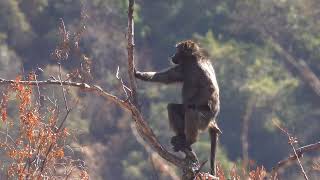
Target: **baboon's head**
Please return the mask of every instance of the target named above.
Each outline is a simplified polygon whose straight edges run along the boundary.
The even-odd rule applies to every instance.
[[[175,64],[180,64],[194,56],[200,52],[200,48],[197,43],[196,43],[191,40],[185,40],[187,41],[183,41],[176,44],[176,52],[172,57],[172,62]]]

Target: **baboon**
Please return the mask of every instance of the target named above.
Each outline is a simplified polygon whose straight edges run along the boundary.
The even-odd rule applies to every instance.
[[[196,142],[199,131],[202,131],[208,128],[211,139],[211,164],[212,172],[215,176],[215,167],[214,163],[216,148],[217,136],[220,131],[216,123],[216,118],[220,108],[219,94],[219,90],[214,70],[209,59],[202,54],[199,45],[190,40],[180,42],[176,46],[176,53],[172,56],[171,60],[175,65],[169,69],[159,72],[142,72],[135,70],[135,77],[141,80],[164,83],[168,84],[177,82],[183,84],[182,91],[182,104],[175,104],[171,103],[167,106],[170,125],[176,134],[176,135],[171,138],[171,143],[175,152],[182,151],[186,149],[192,152],[191,145]]]

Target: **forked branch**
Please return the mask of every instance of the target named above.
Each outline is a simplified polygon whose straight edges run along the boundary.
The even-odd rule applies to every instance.
[[[277,177],[278,170],[283,167],[290,164],[291,163],[297,160],[297,159],[302,157],[304,153],[313,151],[320,150],[320,140],[319,142],[312,144],[307,145],[296,149],[296,154],[291,155],[286,159],[279,161],[275,167],[273,167],[272,172],[272,179],[276,179]]]

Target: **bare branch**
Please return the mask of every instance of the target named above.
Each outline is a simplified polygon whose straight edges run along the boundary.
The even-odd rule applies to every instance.
[[[8,85],[16,83],[19,83],[25,85],[30,85],[35,86],[38,84],[39,86],[50,85],[61,85],[70,86],[79,88],[89,92],[93,92],[105,98],[114,102],[120,106],[121,107],[127,110],[130,110],[129,106],[126,102],[111,94],[103,90],[100,86],[94,85],[90,85],[86,83],[73,82],[69,81],[64,81],[60,82],[59,80],[49,80],[51,79],[44,81],[22,81],[8,80],[0,78],[0,85]]]
[[[171,170],[169,166],[165,163],[163,159],[159,157],[159,155],[153,151],[150,147],[142,138],[137,131],[134,124],[132,122],[131,127],[133,131],[133,135],[134,134],[137,140],[145,149],[149,154],[150,155],[150,159],[152,163],[153,168],[154,168],[168,175],[172,180],[176,180],[180,179],[175,172]],[[158,177],[157,179],[159,179]]]
[[[127,43],[128,59],[128,72],[130,83],[130,88],[132,92],[133,104],[137,106],[138,108],[138,97],[136,92],[137,87],[135,78],[134,77],[134,64],[135,66],[134,59],[134,22],[133,18],[134,4],[134,0],[129,0],[128,13],[128,28],[127,37],[128,45]]]
[[[37,84],[38,99],[38,103],[40,109],[41,106],[41,97],[40,88]],[[38,74],[34,73],[34,77],[36,82],[37,82],[37,75]]]
[[[121,84],[122,89],[124,92],[128,100],[132,95],[131,89],[124,84],[123,80],[120,76],[119,73],[120,69],[118,65],[117,69],[116,76],[117,80],[118,78],[119,84],[120,86]],[[129,93],[127,92],[128,90],[129,92]]]
[[[69,110],[69,108],[66,95],[66,91],[64,87],[63,88],[61,73],[61,64],[62,63],[58,62],[59,67],[59,71],[58,78],[60,82],[61,87],[64,100],[65,106],[67,113]]]
[[[273,179],[276,178],[278,170],[282,167],[283,167],[295,161],[299,158],[303,157],[303,155],[304,153],[313,151],[320,150],[320,140],[319,142],[312,144],[307,145],[299,148],[295,150],[297,152],[293,155],[291,155],[286,159],[279,161],[275,167],[273,167],[272,174]]]
[[[296,158],[298,162],[298,164],[305,179],[308,180],[308,177],[301,163],[300,158],[298,155],[295,147],[294,144],[298,142],[296,138],[290,134],[288,130],[283,127],[278,123],[274,121],[273,122],[277,128],[279,128],[288,138],[288,142],[292,148],[294,153],[294,155]],[[274,179],[276,178],[277,174],[275,174],[271,177]]]
[[[109,93],[104,90],[99,86],[95,85],[90,85],[86,83],[82,83],[67,81],[52,80],[40,81],[23,81],[7,80],[0,78],[0,85],[5,85],[17,83],[25,85],[39,86],[50,85],[61,85],[70,86],[74,87],[79,88],[87,92],[91,92],[96,94],[119,105],[121,107],[131,112],[134,120],[137,126],[138,131],[144,140],[148,142],[148,143],[153,149],[157,151],[160,156],[168,161],[181,168],[185,168],[186,163],[183,159],[176,156],[164,149],[164,148],[158,141],[155,135],[142,116],[139,110],[131,103],[127,101],[122,100],[115,96]]]

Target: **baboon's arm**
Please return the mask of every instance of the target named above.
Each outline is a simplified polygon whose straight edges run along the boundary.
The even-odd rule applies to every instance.
[[[164,71],[158,72],[145,72],[135,71],[135,77],[141,80],[146,81],[157,82],[164,83],[168,84],[166,83],[182,82],[183,80],[182,68],[179,66],[175,66],[171,68]]]

